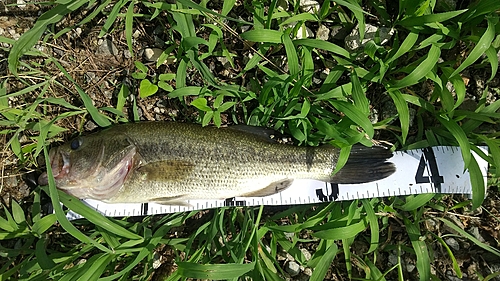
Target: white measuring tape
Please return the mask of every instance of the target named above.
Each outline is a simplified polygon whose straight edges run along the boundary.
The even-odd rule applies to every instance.
[[[311,180],[297,180],[287,189],[279,193],[264,197],[240,197],[223,200],[192,200],[188,201],[189,206],[165,205],[150,203],[140,204],[136,203],[118,204],[110,204],[95,200],[88,199],[83,201],[91,207],[106,216],[140,216],[200,210],[226,206],[284,205],[306,204],[380,197],[399,196],[404,195],[430,193],[464,194],[472,195],[469,172],[464,170],[464,164],[459,147],[439,146],[429,148],[395,152],[390,161],[396,165],[396,172],[389,177],[378,181],[362,184],[334,184]],[[486,185],[488,162],[472,152],[481,170]],[[70,210],[67,215],[68,219],[83,218],[78,214]],[[480,149],[487,153],[487,147],[480,147]]]

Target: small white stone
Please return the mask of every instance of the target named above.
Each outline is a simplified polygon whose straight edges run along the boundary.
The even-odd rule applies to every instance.
[[[127,49],[123,51],[123,54],[124,58],[128,59],[132,58],[132,55],[128,49]]]
[[[329,37],[329,32],[330,32],[329,28],[324,25],[320,25],[316,34],[316,38],[319,39],[326,41],[328,41]]]
[[[415,269],[415,265],[414,265],[410,263],[406,265],[406,270],[407,272],[411,272]]]
[[[155,252],[153,256],[153,265],[152,265],[154,269],[158,269],[161,265],[162,264],[161,262],[162,256],[160,256],[158,252]]]
[[[292,261],[289,261],[286,266],[285,271],[291,275],[289,276],[293,276],[291,277],[298,275],[300,272],[300,267],[296,262]]]
[[[460,249],[459,243],[456,240],[456,239],[449,237],[451,238],[448,238],[444,239],[445,243],[454,250],[457,251],[461,250]]]
[[[378,37],[381,41],[376,43],[382,45],[387,43],[394,33],[395,31],[391,28],[379,27],[369,24],[365,24],[365,33],[364,37],[362,41],[360,39],[360,35],[359,26],[356,26],[351,32],[345,39],[345,43],[346,47],[350,50],[355,50],[365,45],[369,41],[374,41]]]
[[[26,6],[26,2],[23,0],[17,0],[16,2],[18,7],[22,9],[24,9]]]
[[[310,260],[312,256],[310,252],[306,249],[305,248],[301,248],[300,250],[304,256],[305,260],[308,261]]]
[[[390,265],[394,265],[398,263],[398,258],[395,254],[391,253],[390,255],[389,253],[388,261]]]
[[[320,9],[320,5],[317,1],[311,0],[300,0],[299,6],[301,11],[307,13],[316,14]]]
[[[163,52],[163,50],[158,48],[146,48],[144,51],[144,57],[149,61],[157,61],[160,56]]]
[[[137,39],[140,35],[142,33],[138,30],[135,30],[133,34],[132,33],[132,37]]]
[[[312,269],[307,267],[307,268],[304,269],[303,273],[308,276],[312,276]]]

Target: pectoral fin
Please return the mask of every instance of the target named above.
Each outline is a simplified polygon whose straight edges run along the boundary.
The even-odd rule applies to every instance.
[[[152,162],[141,166],[136,170],[142,176],[143,180],[152,181],[180,181],[186,178],[190,175],[194,168],[195,164],[188,161],[174,160],[167,160],[166,161],[162,161]]]
[[[263,197],[275,194],[280,192],[290,187],[293,182],[293,179],[284,179],[282,180],[276,181],[270,184],[264,188],[259,190],[244,194],[242,197]]]

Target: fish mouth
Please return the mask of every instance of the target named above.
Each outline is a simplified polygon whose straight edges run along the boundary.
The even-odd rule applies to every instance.
[[[70,167],[70,163],[68,155],[61,152],[56,148],[54,148],[49,151],[49,163],[50,163],[53,176],[56,179],[61,179],[69,173]],[[43,172],[38,179],[38,185],[48,185],[48,177],[47,172]]]

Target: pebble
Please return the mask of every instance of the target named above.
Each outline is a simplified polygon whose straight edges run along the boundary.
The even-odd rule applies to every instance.
[[[90,121],[88,121],[84,126],[85,130],[87,131],[91,131],[98,127],[94,122]]]
[[[20,7],[18,8],[22,9],[26,8],[26,2],[23,0],[18,0],[16,1],[17,7]]]
[[[86,83],[90,83],[94,81],[96,77],[96,74],[93,72],[86,72],[84,75],[84,76]]]
[[[460,250],[460,246],[456,239],[449,237],[450,238],[445,238],[444,240],[447,245],[451,248],[456,251],[458,251]]]
[[[485,240],[479,232],[479,228],[475,226],[473,227],[472,227],[466,232],[468,232],[472,235],[478,240],[479,240],[479,241],[484,243],[485,241]]]
[[[365,34],[363,39],[361,42],[359,31],[359,26],[356,26],[351,32],[345,39],[345,43],[346,47],[350,50],[355,50],[365,45],[368,41],[372,41],[378,36],[380,39],[380,43],[376,43],[382,45],[387,43],[392,36],[394,34],[395,30],[391,28],[379,27],[369,24],[365,24]]]
[[[158,48],[146,48],[144,51],[144,57],[149,61],[153,62],[157,61],[163,52],[163,50]]]
[[[416,266],[410,263],[409,262],[406,266],[406,271],[410,273],[413,272],[416,267]]]
[[[225,57],[216,57],[216,58],[223,66],[223,67],[227,68],[230,67],[230,63],[228,59]]]
[[[295,39],[300,39],[305,38],[314,37],[314,34],[312,30],[308,27],[303,24],[297,31],[297,36],[296,34]]]
[[[439,230],[439,225],[436,221],[435,219],[431,218],[426,220],[425,219],[426,228],[433,232]],[[412,117],[411,115],[413,114],[410,112],[410,127],[412,124],[413,118],[415,114],[414,112]],[[397,110],[396,111],[397,113]]]
[[[329,35],[330,29],[324,25],[320,24],[322,25],[319,25],[318,30],[316,34],[316,38],[321,40],[328,41],[329,37]]]
[[[312,269],[307,267],[307,268],[304,269],[303,274],[309,276],[309,277],[312,276],[312,272],[313,273]]]
[[[152,265],[154,269],[158,269],[162,264],[162,257],[158,252],[154,252],[153,259],[153,263]]]
[[[98,42],[98,47],[96,53],[97,54],[108,56],[111,55],[117,55],[119,52],[115,45],[113,44],[111,40],[107,39],[100,39]]]
[[[126,59],[131,59],[132,57],[132,55],[128,49],[125,49],[123,52],[123,57]]]
[[[395,254],[391,253],[390,252],[388,259],[389,264],[392,266],[392,265],[396,265],[398,262],[398,258]]]
[[[289,261],[286,266],[285,271],[291,275],[289,276],[297,276],[300,272],[300,265],[293,261]]]
[[[305,248],[301,248],[300,250],[302,253],[306,261],[309,261],[310,260],[312,256],[310,252],[306,249]]]
[[[317,1],[311,0],[300,0],[299,5],[301,11],[307,13],[316,14],[320,9],[320,5]]]

